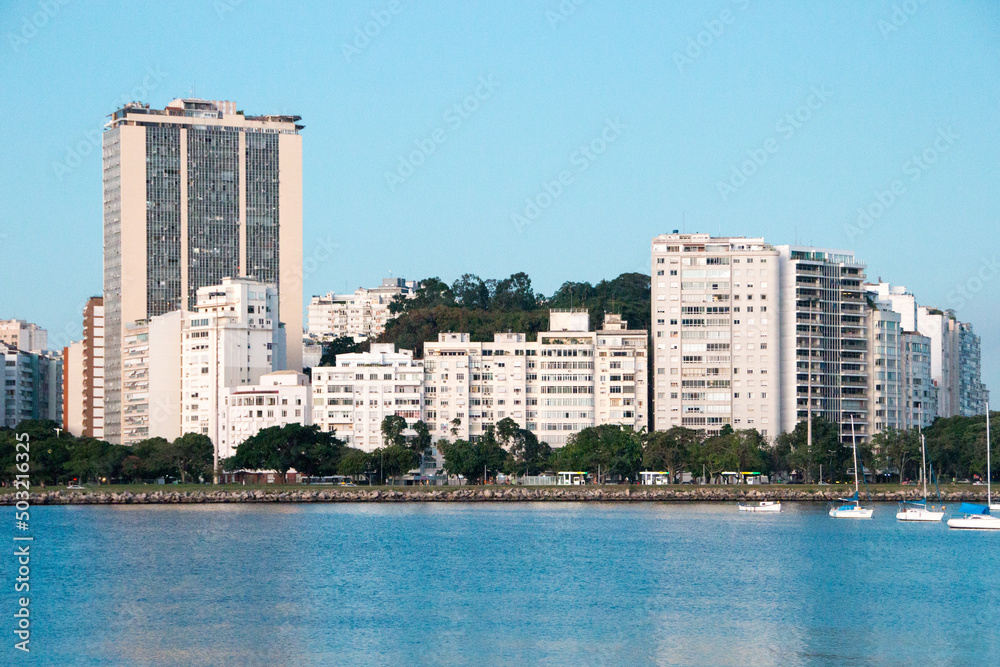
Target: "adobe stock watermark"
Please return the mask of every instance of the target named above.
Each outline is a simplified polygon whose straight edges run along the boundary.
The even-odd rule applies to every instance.
[[[723,203],[745,185],[754,174],[769,161],[771,157],[779,151],[781,146],[778,136],[772,136],[763,141],[760,147],[746,150],[747,158],[732,168],[728,181],[718,180],[716,186]],[[804,103],[778,120],[775,126],[775,132],[786,141],[792,139],[815,115],[821,109],[827,104],[833,93],[823,85],[810,87],[810,93]]]
[[[551,28],[554,30],[561,24],[567,22],[575,13],[580,6],[586,3],[587,0],[560,0],[555,6],[546,10],[545,17]]]
[[[684,73],[684,68],[694,63],[725,34],[727,27],[735,23],[737,15],[728,8],[722,10],[717,17],[704,22],[703,29],[699,31],[692,37],[688,38],[686,47],[681,51],[675,51],[672,58],[680,73]],[[749,8],[750,0],[732,0],[732,2],[739,10],[744,11]]]
[[[543,212],[548,209],[558,200],[568,187],[574,183],[576,176],[585,172],[617,140],[628,126],[617,117],[613,119],[607,118],[604,126],[595,138],[580,146],[571,155],[569,160],[571,168],[563,169],[551,180],[546,180],[541,183],[539,191],[533,196],[526,198],[524,208],[512,214],[511,220],[519,234],[524,227],[538,220]]]
[[[84,158],[94,152],[100,155],[102,151],[103,124],[100,129],[91,129],[84,132],[81,139],[74,144],[66,147],[64,158],[60,161],[52,161],[53,172],[58,182],[62,183],[66,177],[77,169],[82,163]],[[161,70],[159,65],[146,68],[146,74],[138,85],[130,91],[119,96],[117,109],[131,102],[149,98],[149,94],[157,89],[165,78],[169,75]]]
[[[457,130],[488,100],[492,97],[501,84],[490,74],[479,78],[478,84],[473,91],[462,100],[449,107],[442,115],[442,120],[445,126],[435,128],[423,138],[414,139],[414,148],[407,153],[399,155],[397,165],[394,171],[385,171],[384,175],[389,189],[393,192],[408,180],[449,137],[449,133]]]
[[[229,14],[232,14],[236,9],[238,7],[243,4],[244,0],[213,0],[212,4],[217,16],[220,21],[225,20]]]
[[[399,15],[403,10],[402,0],[389,0],[384,9],[373,10],[370,14],[371,20],[367,21],[361,26],[355,26],[353,39],[349,42],[341,42],[341,51],[346,61],[350,63],[354,57],[362,55],[363,51],[393,22],[395,16]]]
[[[38,10],[29,16],[22,16],[21,23],[17,31],[8,31],[7,40],[14,52],[18,52],[21,47],[25,46],[38,35],[40,30],[44,30],[65,5],[69,4],[70,0],[40,0],[37,4]]]
[[[305,279],[315,273],[319,267],[332,259],[341,246],[328,233],[326,237],[313,244],[310,251],[306,254],[300,267],[291,267],[287,273],[283,274],[282,280],[292,280],[292,284],[303,288]]]
[[[892,180],[884,189],[876,191],[871,202],[865,206],[858,208],[855,221],[844,224],[844,232],[851,241],[861,236],[887,213],[907,190],[906,179],[900,178]],[[960,136],[950,126],[946,129],[938,128],[938,134],[932,142],[918,154],[914,154],[901,167],[902,175],[911,183],[916,182],[937,163],[941,156],[951,149]]]
[[[926,4],[927,0],[907,0],[893,5],[892,10],[887,18],[879,19],[876,25],[881,34],[884,39],[888,39],[891,33],[898,32],[919,10],[922,5]]]
[[[955,310],[959,310],[976,297],[985,287],[991,281],[1000,273],[1000,264],[996,254],[991,258],[983,257],[976,272],[962,283],[957,285],[945,297]]]

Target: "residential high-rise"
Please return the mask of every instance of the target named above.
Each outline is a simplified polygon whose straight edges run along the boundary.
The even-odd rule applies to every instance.
[[[171,441],[181,435],[181,388],[182,330],[191,313],[177,310],[148,319],[127,323],[123,340],[122,369],[123,382],[122,403],[122,445],[132,445],[151,437],[160,437]]]
[[[665,430],[678,425],[717,434],[725,424],[735,429],[754,428],[770,438],[779,434],[779,311],[779,252],[761,238],[715,237],[703,233],[681,234],[676,231],[652,238],[652,307],[654,370],[654,430]]]
[[[231,102],[178,98],[159,111],[134,102],[112,113],[104,137],[104,301],[106,316],[105,421],[108,441],[122,442],[122,340],[126,323],[147,319],[175,310],[194,310],[199,288],[220,284],[225,277],[251,277],[277,286],[280,306],[270,317],[286,323],[289,368],[301,369],[302,307],[302,148],[298,115],[247,116]]]
[[[424,386],[424,363],[415,359],[412,350],[396,350],[394,344],[372,344],[370,352],[339,354],[334,367],[313,367],[312,372],[312,420],[324,431],[335,431],[337,437],[355,448],[370,451],[382,446],[381,423],[386,416],[401,416],[411,425],[423,418]]]
[[[61,423],[63,414],[62,403],[63,393],[62,389],[63,371],[61,357],[44,353],[34,353],[18,349],[8,343],[0,342],[0,356],[3,360],[3,392],[0,396],[0,425],[12,428],[24,420],[52,420]]]
[[[862,441],[869,437],[869,365],[871,361],[868,342],[870,321],[869,308],[864,290],[865,264],[855,258],[852,251],[785,245],[776,247],[780,254],[781,316],[781,431],[792,431],[797,423],[806,419],[809,413],[839,425],[842,441],[850,444],[853,432]]]
[[[551,309],[548,331],[538,333],[535,341],[528,341],[525,333],[496,333],[492,342],[472,342],[469,333],[439,333],[438,340],[424,345],[424,415],[434,438],[478,440],[490,426],[508,417],[552,447],[563,447],[570,437],[586,428],[604,424],[628,425],[638,430],[647,424],[647,339],[645,330],[627,330],[619,315],[606,315],[601,331],[589,331],[589,315],[586,309]]]
[[[329,293],[324,296],[313,296],[308,307],[308,333],[310,337],[322,340],[330,340],[347,336],[353,337],[356,342],[375,338],[383,332],[390,317],[389,306],[398,296],[413,297],[418,283],[400,278],[383,279],[381,287],[371,288],[359,288],[352,294],[340,295]]]
[[[305,374],[288,369],[261,375],[259,384],[222,389],[221,395],[219,421],[219,455],[224,458],[235,455],[238,446],[262,429],[296,423],[310,426],[311,419],[309,378]]]
[[[0,343],[6,343],[14,348],[28,352],[35,352],[47,350],[47,331],[36,324],[27,322],[23,320],[12,319],[8,320],[0,320]]]
[[[262,376],[281,369],[281,361],[284,357],[284,331],[274,317],[278,309],[278,295],[273,286],[245,278],[226,278],[218,285],[199,288],[194,312],[187,313],[181,328],[181,433],[195,432],[207,435],[216,446],[220,446],[219,412],[225,390],[258,384]]]
[[[89,298],[83,311],[83,339],[65,348],[63,353],[64,363],[64,428],[75,435],[104,439],[104,319],[103,298],[98,296]]]

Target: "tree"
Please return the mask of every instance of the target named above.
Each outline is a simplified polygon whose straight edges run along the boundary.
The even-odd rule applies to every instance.
[[[195,479],[212,472],[214,460],[214,447],[209,436],[197,433],[187,433],[174,440],[169,449],[174,466],[180,474],[182,483],[186,483],[188,477]]]
[[[345,448],[337,465],[337,474],[349,476],[352,478],[356,478],[370,471],[372,463],[372,459],[371,455],[361,450],[353,448]]]
[[[172,458],[171,443],[161,437],[152,437],[141,441],[132,446],[132,456],[136,457],[139,461],[135,469],[129,468],[132,478],[154,479],[177,474]]]
[[[293,468],[304,475],[319,475],[331,472],[335,469],[343,443],[334,437],[334,433],[321,431],[318,425],[303,426],[297,422],[281,426],[275,426],[263,429],[240,444],[232,461],[226,463],[229,468],[259,470],[274,470],[282,475],[282,480],[287,483],[287,471]]]
[[[647,434],[643,453],[643,464],[647,470],[664,470],[668,472],[672,483],[676,480],[677,476],[683,469],[688,459],[691,448],[701,440],[697,431],[679,426],[675,426],[666,431],[657,431]]]
[[[369,346],[367,343],[357,343],[352,336],[341,336],[328,343],[322,344],[323,352],[319,366],[335,366],[337,356],[341,354],[360,352]]]
[[[373,461],[377,457],[380,463],[383,478],[390,477],[394,477],[406,473],[417,464],[417,457],[413,450],[403,445],[394,445],[396,444],[376,450],[373,454]]]
[[[408,428],[405,418],[394,415],[386,415],[381,424],[381,432],[383,440],[383,446],[387,447],[395,445],[400,446],[405,446],[406,440],[403,431]]]
[[[839,425],[819,416],[812,418],[813,443],[811,449],[808,444],[806,421],[798,422],[792,432],[778,435],[778,447],[789,451],[788,460],[790,467],[801,472],[807,483],[812,483],[821,462],[829,461],[834,473],[846,472],[844,453],[840,440]],[[848,450],[846,455],[852,454]]]
[[[461,427],[461,418],[457,417],[452,419],[450,423],[451,425],[450,432],[453,437],[457,437],[459,428]]]

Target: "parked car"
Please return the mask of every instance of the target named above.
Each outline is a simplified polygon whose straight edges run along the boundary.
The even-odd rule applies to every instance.
[[[85,490],[85,487],[77,484],[72,484],[65,487],[69,490]]]

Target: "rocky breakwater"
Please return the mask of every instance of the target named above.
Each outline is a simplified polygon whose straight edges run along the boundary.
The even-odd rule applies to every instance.
[[[209,504],[214,503],[297,503],[366,502],[391,503],[438,502],[562,502],[737,501],[775,500],[830,502],[842,497],[850,491],[844,486],[820,489],[790,485],[758,486],[704,486],[642,487],[637,486],[537,487],[504,486],[438,487],[400,490],[353,488],[253,490],[215,489],[177,491],[159,490],[144,492],[101,490],[71,491],[62,489],[30,493],[31,505]],[[888,490],[875,490],[871,495],[873,501],[918,500],[921,492],[916,488]],[[985,501],[985,489],[972,488],[947,491],[941,495],[944,502]],[[0,504],[12,505],[15,501],[14,493],[0,494]]]

